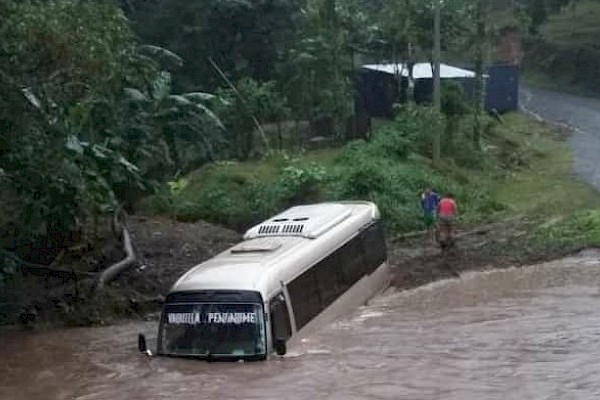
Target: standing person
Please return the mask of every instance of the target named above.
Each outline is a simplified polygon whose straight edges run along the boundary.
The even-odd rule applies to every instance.
[[[428,236],[432,242],[435,240],[435,231],[434,231],[436,220],[436,214],[438,206],[440,199],[439,195],[435,192],[428,186],[421,195],[421,205],[423,212],[424,218],[424,222],[427,230]]]
[[[437,209],[439,220],[439,226],[441,235],[442,245],[444,246],[452,243],[453,239],[453,231],[457,216],[458,211],[457,206],[452,194],[448,193],[440,200]]]

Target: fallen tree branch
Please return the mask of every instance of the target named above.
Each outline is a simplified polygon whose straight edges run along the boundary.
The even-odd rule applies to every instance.
[[[104,289],[105,285],[113,280],[121,273],[135,263],[137,259],[134,252],[130,234],[126,227],[122,227],[122,235],[124,250],[126,253],[126,258],[107,268],[99,274],[95,288],[96,293],[97,293]]]
[[[459,238],[476,235],[480,235],[488,233],[501,226],[512,223],[520,219],[520,217],[514,217],[503,221],[492,223],[486,225],[480,226],[472,230],[461,232],[456,232],[455,238]],[[395,239],[396,241],[400,241],[426,235],[428,231],[424,230],[419,231],[414,231],[399,235]]]
[[[462,232],[456,233],[455,238],[459,238],[476,235],[482,235],[488,233],[492,231],[500,225],[498,224],[492,224],[477,228],[473,230]]]
[[[489,233],[500,228],[504,226],[508,226],[522,219],[522,217],[518,216],[514,217],[501,221],[492,223],[478,227],[472,230],[463,232],[457,233],[456,238],[467,237],[465,236],[481,235]]]
[[[399,235],[399,236],[395,239],[400,241],[417,237],[422,236],[424,236],[427,232],[426,230],[422,230],[420,231],[414,231]]]
[[[495,227],[490,225],[482,227],[469,231],[455,233],[455,238],[459,238],[479,234],[483,234],[488,232],[492,230]],[[396,238],[397,241],[401,241],[418,237],[426,235],[428,232],[424,230],[419,231],[414,231],[399,235]]]
[[[116,233],[121,231],[121,236],[126,257],[122,260],[106,268],[106,269],[99,273],[94,290],[97,295],[104,289],[105,285],[112,281],[126,269],[133,265],[137,260],[133,247],[130,234],[126,226],[126,219],[127,215],[120,205],[115,211],[112,222],[112,230]]]

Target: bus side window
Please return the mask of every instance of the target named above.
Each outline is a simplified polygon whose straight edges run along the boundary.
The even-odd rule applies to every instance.
[[[316,278],[316,272],[314,268],[311,268],[288,284],[288,290],[296,322],[297,329],[301,329],[306,324],[321,311],[321,301]]]
[[[337,270],[338,260],[337,253],[333,253],[313,267],[316,273],[317,285],[319,292],[319,296],[321,303],[321,309],[325,309],[327,307],[337,299],[341,293],[339,278],[338,279],[339,273]]]
[[[288,310],[285,298],[282,294],[277,294],[270,302],[269,311],[270,309],[270,315],[272,335],[272,340],[280,339],[284,339],[286,340],[290,338],[292,333]]]
[[[387,251],[384,232],[382,224],[379,221],[372,225],[361,234],[364,248],[365,258],[365,263],[368,270],[368,274],[372,272],[387,259]]]
[[[366,272],[364,250],[360,237],[357,236],[340,248],[338,252],[341,274],[342,285],[344,291],[356,283]]]

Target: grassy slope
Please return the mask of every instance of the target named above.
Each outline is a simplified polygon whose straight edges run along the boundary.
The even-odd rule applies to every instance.
[[[574,179],[571,173],[571,157],[566,143],[550,128],[518,114],[504,116],[504,123],[496,125],[485,138],[486,160],[471,167],[460,166],[453,160],[445,160],[445,166],[439,170],[434,169],[428,159],[413,154],[404,160],[388,160],[373,154],[374,160],[356,160],[356,164],[364,163],[379,169],[379,174],[354,177],[350,184],[364,185],[373,192],[363,197],[375,200],[381,207],[391,234],[421,229],[417,193],[422,186],[431,183],[444,189],[450,189],[458,196],[462,211],[461,220],[466,226],[503,220],[518,216],[543,226],[536,230],[530,240],[555,241],[563,243],[560,235],[561,227],[565,226],[565,232],[582,229],[590,220],[580,211],[594,209],[600,206],[600,196],[587,185]],[[183,191],[175,196],[164,193],[146,204],[146,212],[158,212],[186,220],[206,219],[240,229],[293,203],[346,198],[337,188],[347,180],[346,174],[356,175],[361,169],[348,164],[348,148],[313,151],[293,160],[280,156],[261,161],[242,163],[223,163],[205,167],[189,176],[189,182]],[[279,200],[289,178],[281,171],[291,166],[297,172],[316,167],[327,174],[326,178],[316,183],[317,191],[295,195],[298,187],[291,187],[294,196]],[[596,238],[584,232],[584,242],[591,245],[600,244],[600,237]],[[575,220],[575,226],[568,227]]]
[[[493,182],[492,187],[493,197],[510,208],[510,213],[533,216],[539,216],[551,218],[562,215],[567,215],[578,210],[593,208],[600,206],[600,195],[590,186],[576,179],[571,173],[572,158],[567,144],[561,140],[545,126],[524,118],[513,116],[508,117],[510,129],[506,129],[503,134],[505,138],[511,138],[523,148],[535,148],[536,153],[528,157],[529,166],[516,171],[504,178]]]
[[[521,169],[510,176],[494,182],[492,186],[493,197],[504,204],[511,205],[506,216],[522,216],[523,226],[516,226],[515,230],[522,229],[528,232],[525,236],[516,238],[492,249],[487,249],[496,254],[522,254],[526,257],[530,256],[546,258],[557,257],[580,248],[600,246],[600,194],[587,184],[577,179],[572,172],[572,158],[567,144],[557,139],[556,135],[550,134],[547,127],[522,118],[512,120],[513,132],[509,134],[532,142],[540,153],[531,159],[529,168]],[[522,135],[527,130],[530,135]]]
[[[447,257],[441,257],[437,248],[425,245],[421,237],[391,240],[390,261],[396,266],[393,284],[400,288],[410,288],[428,283],[435,280],[452,277],[461,272],[471,270],[482,270],[534,264],[562,257],[587,247],[600,247],[600,195],[589,186],[573,178],[571,171],[571,156],[567,144],[554,132],[545,126],[516,115],[510,115],[503,126],[497,128],[493,139],[487,142],[496,146],[495,153],[506,153],[497,159],[507,160],[508,154],[513,154],[521,168],[513,168],[506,174],[494,174],[488,182],[482,182],[490,190],[492,198],[508,208],[491,216],[491,221],[500,222],[480,227],[476,233],[459,238],[457,248]],[[485,173],[473,171],[480,179],[485,177]]]

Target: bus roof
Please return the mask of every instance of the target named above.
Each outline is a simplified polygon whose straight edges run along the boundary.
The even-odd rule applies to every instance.
[[[357,234],[361,228],[379,218],[379,212],[375,204],[368,202],[336,202],[293,207],[248,230],[244,236],[245,240],[190,270],[179,279],[170,291],[177,292],[207,290],[251,290],[260,292],[265,298],[280,290],[282,282],[286,283],[292,280],[318,261],[334,251]]]

